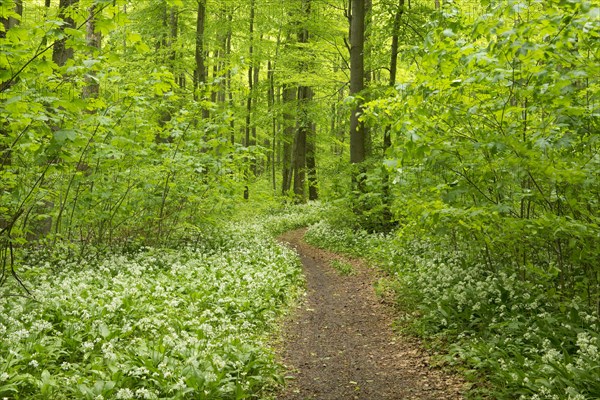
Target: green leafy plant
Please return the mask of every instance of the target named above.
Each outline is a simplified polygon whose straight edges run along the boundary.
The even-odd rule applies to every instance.
[[[0,396],[19,399],[75,397],[80,398],[187,398],[256,398],[282,382],[272,352],[266,347],[266,337],[286,304],[293,300],[302,282],[295,253],[274,243],[260,225],[236,224],[221,229],[213,229],[195,243],[175,251],[163,248],[141,248],[128,254],[99,255],[74,261],[60,252],[51,264],[44,254],[31,253],[22,274],[32,288],[33,298],[11,297],[19,288],[11,280],[0,289],[0,332],[5,339],[0,345]]]
[[[347,276],[354,275],[355,271],[353,267],[350,263],[343,261],[337,260],[333,260],[330,264],[339,274],[343,276]]]

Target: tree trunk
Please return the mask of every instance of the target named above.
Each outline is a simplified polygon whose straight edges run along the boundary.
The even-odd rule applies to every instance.
[[[89,18],[86,27],[86,41],[89,48],[93,49],[90,55],[93,59],[101,49],[102,36],[100,32],[96,32],[95,15],[98,9],[98,5],[94,4],[89,9]],[[99,84],[94,72],[91,71],[87,74],[86,79],[87,84],[83,89],[82,98],[97,98],[99,94]]]
[[[194,86],[194,99],[197,100],[203,98],[204,96],[206,81],[206,72],[204,46],[204,38],[206,14],[205,0],[198,0],[196,34],[195,57]],[[202,116],[205,120],[209,117],[209,110],[202,106]]]
[[[296,96],[296,89],[286,85],[283,89],[282,97],[284,110],[283,113],[283,125],[284,127],[282,140],[283,144],[282,171],[282,194],[286,194],[291,189],[292,165],[292,146],[294,135],[294,131],[295,119],[293,111],[295,110],[294,103]]]
[[[23,4],[22,0],[16,0],[14,1],[15,5],[15,11],[21,18],[23,14]],[[11,17],[8,20],[8,29],[9,29],[16,26],[20,24],[20,19],[19,19]]]
[[[373,7],[372,0],[365,0],[364,13],[365,18],[364,35],[364,44],[365,72],[364,77],[365,85],[367,88],[373,79],[374,81],[374,76],[372,62],[372,46],[369,44],[371,35],[373,18],[372,17],[372,9]]]
[[[350,121],[350,160],[352,164],[362,163],[366,157],[366,143],[364,123],[359,120],[362,110],[362,103],[357,97],[364,88],[364,36],[365,0],[351,0],[350,49],[350,95],[355,97],[356,106],[352,111]]]
[[[316,170],[316,123],[310,123],[307,139],[306,158],[306,164],[308,184],[309,196],[309,200],[318,200],[317,168]]]
[[[298,123],[298,131],[296,136],[294,156],[294,192],[298,201],[305,201],[305,185],[307,170],[307,162],[310,162],[314,168],[315,164],[314,159],[314,151],[309,152],[308,145],[309,140],[313,137],[312,131],[314,126],[309,110],[313,97],[313,91],[311,87],[304,85],[298,86],[298,105],[300,112]],[[309,44],[310,34],[308,28],[311,10],[311,0],[302,0],[303,23],[298,34],[298,42],[302,44]],[[311,66],[301,62],[301,68],[303,72],[310,72]],[[316,179],[316,174],[311,175]],[[308,160],[312,155],[312,160]],[[314,195],[316,186],[313,190]]]
[[[68,60],[72,58],[74,53],[72,48],[66,47],[66,38],[57,40],[54,45],[52,59],[55,64],[60,67],[64,66]],[[76,6],[79,0],[59,0],[59,12],[58,17],[66,23],[59,28],[64,35],[64,29],[68,28],[75,29],[76,27],[75,22],[69,14],[67,9],[71,7],[71,8]]]
[[[398,8],[395,14],[393,25],[390,66],[389,86],[393,88],[396,84],[397,66],[399,39],[399,34],[401,18],[404,12],[405,0],[399,0]],[[392,219],[391,204],[392,200],[390,190],[389,174],[385,166],[382,166],[382,184],[383,206],[382,216],[384,223],[389,223]],[[392,146],[391,137],[391,125],[388,124],[385,128],[383,142],[383,156],[385,157],[387,150]]]
[[[293,187],[295,196],[297,201],[304,201],[305,193],[306,158],[307,142],[307,136],[310,124],[307,120],[306,109],[306,104],[312,95],[311,87],[303,86],[298,87],[298,103],[301,114],[298,123],[298,127],[296,135],[294,150],[294,182]]]
[[[170,34],[168,43],[168,47],[170,55],[170,65],[177,84],[180,88],[185,88],[186,84],[185,74],[178,65],[178,60],[179,56],[177,44],[179,35],[179,11],[176,5],[169,9],[169,26]]]
[[[232,49],[232,25],[233,16],[231,10],[227,16],[228,25],[226,37],[226,62],[229,63],[229,61]],[[234,103],[232,89],[232,80],[231,69],[229,65],[227,67],[226,80],[225,84],[226,86],[226,91],[228,95],[228,101],[230,112],[233,112],[234,108]],[[230,125],[231,145],[235,144],[235,119],[232,114],[230,117]]]
[[[405,0],[399,0],[398,9],[395,15],[393,26],[391,49],[390,71],[389,86],[393,88],[396,84],[397,66],[399,39],[399,33],[401,18],[404,12]],[[391,127],[389,124],[385,129],[383,142],[384,154],[391,145]]]
[[[254,81],[254,50],[253,46],[254,38],[254,29],[255,7],[255,0],[251,0],[250,11],[249,38],[249,62],[247,78],[248,78],[248,96],[246,100],[246,114],[245,137],[245,146],[249,146],[252,144],[251,139],[251,126],[252,120],[251,116],[252,112],[252,104]]]
[[[271,173],[271,181],[274,192],[277,190],[276,185],[275,160],[275,153],[277,130],[276,124],[277,120],[274,109],[275,101],[275,92],[274,69],[274,63],[270,60],[268,60],[267,67],[267,77],[269,85],[268,87],[267,98],[268,112],[271,117],[271,144],[268,139],[265,142],[265,147],[267,148],[271,147],[271,153],[269,153],[267,166]]]

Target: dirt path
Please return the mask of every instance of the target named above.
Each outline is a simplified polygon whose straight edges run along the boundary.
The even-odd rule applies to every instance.
[[[374,293],[373,282],[376,278],[373,270],[357,262],[352,262],[353,274],[345,277],[331,267],[331,261],[344,259],[338,255],[312,247],[302,240],[304,229],[285,233],[280,240],[297,250],[301,257],[307,281],[307,296],[304,302],[285,326],[281,351],[282,362],[288,367],[289,385],[277,399],[284,400],[344,400],[349,399],[372,400],[429,399],[433,400],[462,399],[460,392],[461,384],[460,380],[428,367],[428,357],[414,340],[395,335],[391,328],[393,317],[391,307],[381,303]]]

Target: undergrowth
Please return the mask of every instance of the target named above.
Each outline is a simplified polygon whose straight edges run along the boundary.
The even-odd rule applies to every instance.
[[[311,244],[355,256],[364,256],[390,273],[390,281],[385,285],[394,288],[400,306],[405,312],[399,325],[413,333],[433,340],[443,351],[442,361],[455,367],[475,383],[467,395],[472,398],[573,400],[600,399],[600,326],[597,314],[583,299],[577,297],[565,298],[560,296],[549,276],[538,275],[535,281],[524,279],[512,265],[488,265],[481,251],[468,244],[458,246],[445,236],[415,234],[411,228],[401,229],[386,235],[357,231],[328,216],[340,213],[330,212],[320,221],[310,226],[305,238]]]
[[[269,231],[260,223],[242,223],[214,229],[176,250],[145,247],[128,252],[79,258],[32,252],[27,258],[27,264],[19,267],[20,276],[34,296],[24,296],[15,280],[9,280],[0,290],[0,398],[17,399],[262,399],[271,397],[271,390],[282,382],[280,371],[267,344],[267,335],[275,327],[278,315],[297,294],[302,282],[297,255],[273,242]]]

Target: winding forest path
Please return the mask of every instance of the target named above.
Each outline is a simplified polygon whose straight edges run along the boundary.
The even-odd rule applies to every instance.
[[[393,310],[377,298],[372,285],[377,276],[373,270],[357,261],[350,261],[354,272],[351,276],[342,276],[330,266],[333,260],[346,260],[339,255],[310,246],[303,241],[304,229],[285,233],[280,237],[281,241],[296,249],[302,261],[307,283],[307,298],[285,325],[280,353],[283,363],[287,366],[290,379],[287,387],[277,398],[281,400],[344,400],[348,399],[373,400],[428,399],[435,400],[462,399],[460,379],[429,368],[427,355],[415,340],[396,335],[392,330]]]

